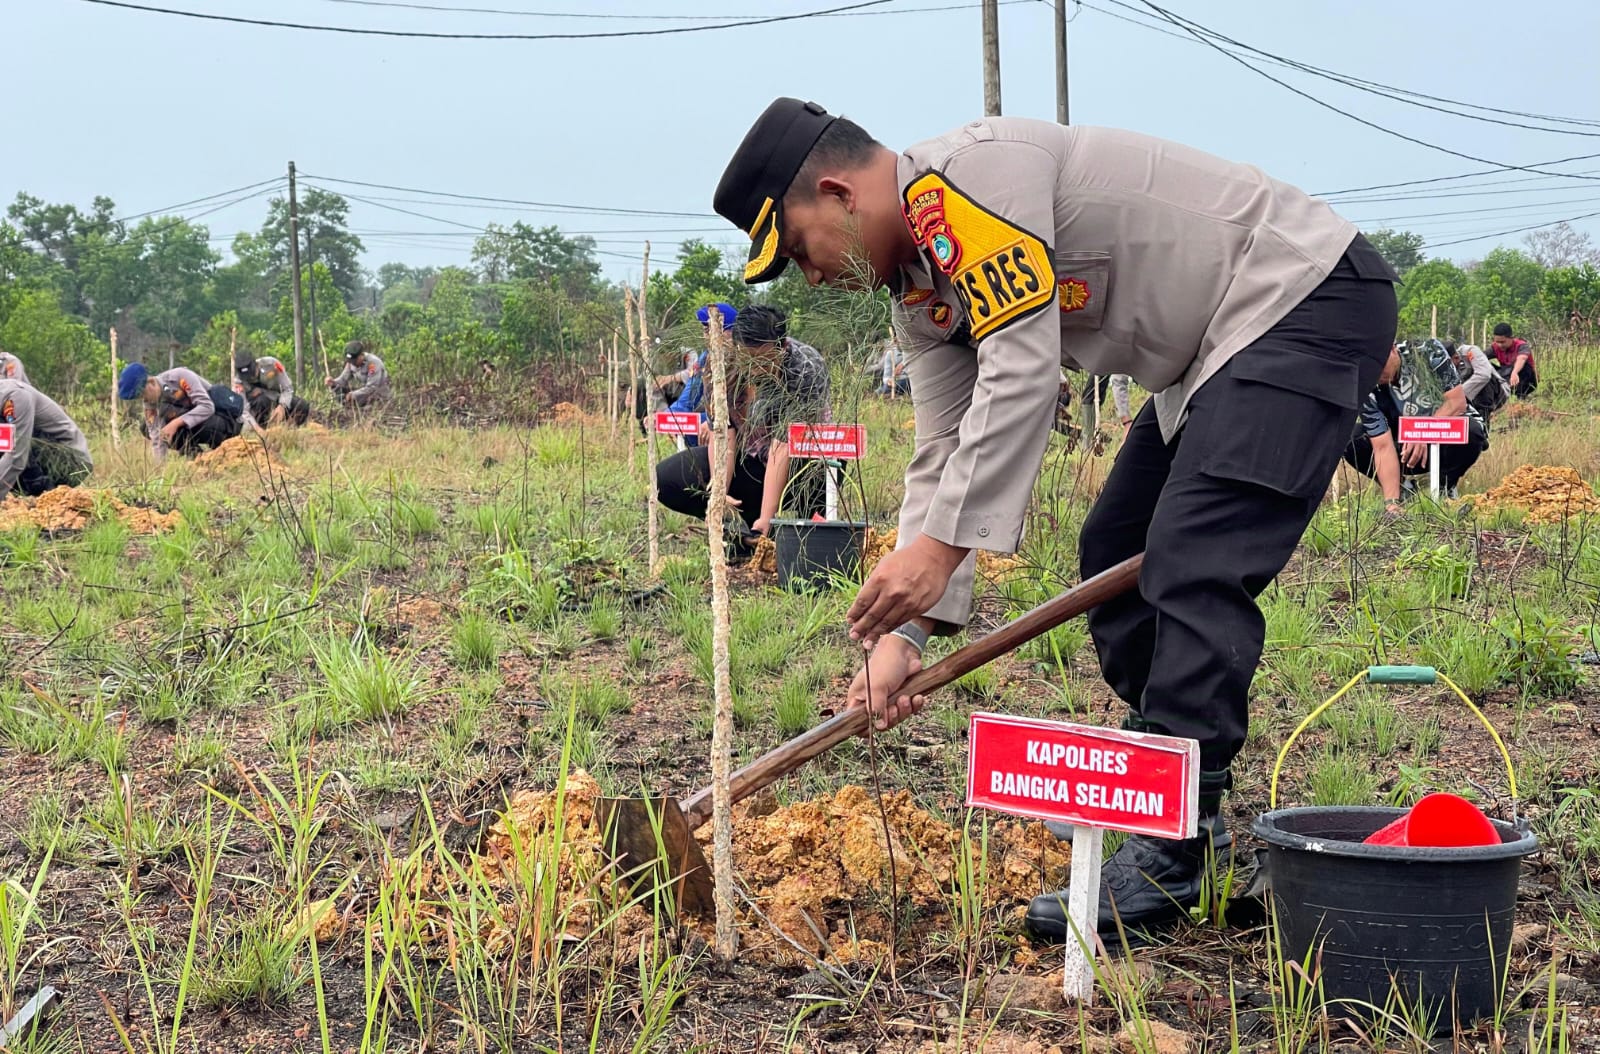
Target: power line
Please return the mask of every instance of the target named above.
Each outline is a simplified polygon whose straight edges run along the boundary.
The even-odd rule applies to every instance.
[[[1482,189],[1486,187],[1503,187],[1507,184],[1529,182],[1550,182],[1550,177],[1539,176],[1490,181],[1479,184],[1458,184],[1447,189],[1403,191],[1389,195],[1371,195],[1360,197],[1340,197],[1334,202],[1341,205],[1440,200],[1454,198],[1575,192],[1586,193],[1591,189],[1558,182],[1553,185],[1504,189]],[[1586,169],[1582,174],[1600,173],[1600,169]]]
[[[204,20],[258,26],[356,35],[434,39],[542,41],[658,36],[692,33],[779,23],[826,16],[889,3],[895,0],[864,0],[844,6],[815,11],[712,24],[649,29],[567,33],[521,34],[491,33],[451,33],[364,28],[278,21],[175,9],[130,3],[123,0],[80,0],[95,5]]]
[[[512,9],[455,7],[443,5],[403,2],[399,0],[323,0],[323,2],[356,6],[443,12],[454,14],[481,14],[501,16],[593,20],[711,22],[715,21],[760,19],[766,16],[747,13],[711,15],[662,14],[656,15],[563,11],[535,11]],[[866,17],[974,9],[979,3],[967,2],[954,4],[898,9],[891,11],[840,11],[814,17]],[[1035,2],[1035,0],[1000,0],[1001,6]]]
[[[1428,183],[1448,183],[1458,179],[1471,179],[1476,176],[1488,176],[1499,175],[1505,171],[1503,166],[1497,165],[1493,168],[1482,168],[1452,176],[1433,176],[1427,179],[1408,179],[1395,183],[1375,183],[1369,187],[1351,187],[1345,190],[1331,190],[1318,192],[1316,196],[1320,198],[1331,198],[1346,194],[1363,194],[1370,190],[1391,190],[1397,187],[1418,187]],[[1541,169],[1546,165],[1564,165],[1576,161],[1594,161],[1600,154],[1575,154],[1571,157],[1559,157],[1549,161],[1539,161],[1535,162]]]
[[[1407,220],[1445,218],[1472,215],[1495,214],[1535,210],[1544,210],[1600,202],[1600,198],[1590,197],[1553,201],[1547,201],[1463,209],[1456,209],[1425,213],[1406,214],[1371,218],[1364,220],[1352,218],[1353,223],[1390,223]]]
[[[1363,78],[1271,53],[1195,23],[1189,23],[1207,37],[1226,42],[1254,54],[1275,65],[1304,72],[1395,101],[1468,119],[1550,133],[1600,137],[1600,132],[1582,132],[1502,120],[1454,110],[1450,106],[1590,128],[1600,128],[1600,120],[1575,118],[1510,110],[1427,94]],[[1127,17],[1080,0],[1080,5],[1112,18],[1191,43],[1196,42],[1192,37],[1173,32],[1139,18]],[[1137,14],[1144,13],[1123,0],[1106,0]],[[1428,103],[1449,104],[1437,106]]]
[[[1507,230],[1426,245],[1427,249],[1435,249],[1533,231],[1562,224],[1569,224],[1600,216],[1600,210],[1559,220]]]
[[[1323,100],[1259,68],[1240,56],[1217,44],[1200,32],[1204,27],[1194,22],[1195,29],[1190,28],[1187,20],[1173,14],[1149,0],[1141,0],[1144,4],[1210,47],[1262,77],[1317,105],[1334,112],[1365,126],[1410,143],[1453,156],[1502,169],[1530,172],[1545,175],[1587,180],[1600,180],[1600,177],[1575,175],[1550,171],[1534,167],[1502,163],[1485,158],[1437,145],[1366,119]]]
[[[630,208],[566,204],[436,191],[317,175],[307,175],[305,178],[346,185],[446,198],[527,206],[531,209],[610,215],[706,219],[718,218],[714,213],[638,209]]]
[[[183,208],[262,187],[279,184],[286,180],[286,176],[276,176],[271,179],[250,184],[157,209],[151,210],[117,218],[112,222],[123,223],[154,215],[170,213]]]

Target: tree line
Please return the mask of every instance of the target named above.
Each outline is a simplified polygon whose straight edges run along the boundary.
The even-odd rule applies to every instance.
[[[115,327],[120,358],[165,368],[169,361],[187,364],[217,381],[228,377],[228,344],[293,363],[292,271],[287,200],[273,196],[260,228],[233,236],[227,263],[205,224],[173,215],[120,220],[113,199],[97,196],[87,209],[19,193],[0,222],[0,346],[22,356],[37,384],[64,395],[105,394],[110,382],[106,341]],[[418,267],[391,261],[368,273],[360,262],[366,246],[348,224],[349,202],[337,193],[307,186],[297,202],[307,374],[314,375],[352,338],[372,341],[394,370],[414,380],[444,380],[475,373],[483,363],[512,368],[538,366],[592,373],[624,325],[622,288],[604,277],[593,237],[567,235],[554,226],[490,224],[473,244],[470,267]],[[654,369],[673,364],[683,342],[699,336],[693,312],[708,301],[748,304],[753,294],[718,247],[693,238],[676,245],[674,266],[654,269],[647,298]],[[813,339],[838,343],[869,339],[869,332],[840,332],[839,314],[793,270],[756,295],[786,308]]]

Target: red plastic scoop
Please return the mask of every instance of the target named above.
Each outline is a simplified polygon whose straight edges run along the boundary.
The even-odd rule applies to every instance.
[[[1446,793],[1434,793],[1422,797],[1408,813],[1380,829],[1364,840],[1365,844],[1395,846],[1428,847],[1456,847],[1494,845],[1501,841],[1500,834],[1485,814],[1465,798]]]

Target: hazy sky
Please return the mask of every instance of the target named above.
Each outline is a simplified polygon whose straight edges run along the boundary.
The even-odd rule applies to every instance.
[[[732,245],[743,238],[710,213],[711,192],[727,159],[751,121],[775,95],[801,95],[852,117],[894,147],[940,133],[982,114],[980,20],[975,0],[893,0],[862,13],[669,36],[549,41],[431,40],[348,35],[203,21],[69,0],[0,0],[7,112],[0,156],[0,191],[84,204],[104,193],[128,216],[274,178],[294,159],[306,181],[382,203],[352,201],[351,222],[367,244],[367,263],[468,264],[473,227],[517,220],[595,234],[611,275],[628,273],[645,236],[661,261],[692,233]],[[1551,125],[1569,133],[1498,126],[1403,104],[1279,66],[1260,68],[1360,117],[1456,152],[1524,166],[1600,151],[1600,4],[1585,0],[1507,4],[1502,0],[1162,0],[1164,6],[1254,48],[1359,78],[1488,107],[1595,122]],[[1204,45],[1115,18],[1160,19],[1137,1],[1092,0],[1070,6],[1071,120],[1145,131],[1250,163],[1315,193],[1467,173],[1487,166],[1397,139],[1316,105]],[[657,0],[393,0],[129,0],[154,6],[326,25],[453,33],[571,33],[645,30],[705,23],[605,16],[675,15],[748,17],[822,10],[851,0]],[[1339,210],[1368,229],[1392,226],[1418,230],[1439,244],[1600,211],[1600,156],[1553,167],[1594,177],[1584,180],[1506,173],[1403,189],[1400,201],[1338,202]],[[999,9],[1004,113],[1055,118],[1052,11],[1046,0],[1009,0]],[[437,192],[708,215],[677,217],[586,215],[440,199]],[[223,248],[235,232],[260,226],[267,200],[261,196],[201,217]],[[1472,260],[1498,243],[1521,244],[1521,233],[1440,247],[1433,255]],[[422,189],[423,196],[329,182],[330,177]],[[178,210],[191,216],[231,199],[220,198]],[[1492,114],[1508,121],[1549,125],[1546,120]],[[1600,237],[1600,219],[1574,224]],[[381,204],[454,222],[401,214]]]

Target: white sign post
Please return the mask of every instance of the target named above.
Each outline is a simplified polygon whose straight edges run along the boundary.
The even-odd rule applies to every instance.
[[[1111,829],[1175,839],[1195,837],[1198,829],[1199,746],[1196,740],[975,712],[970,724],[967,805],[1070,824],[1073,830],[1068,911],[1069,929],[1063,985],[1065,999],[1091,1004],[1095,987],[1094,947],[1098,931],[1098,903],[1105,829]]]
[[[864,426],[825,423],[809,424],[790,424],[788,445],[791,458],[808,458],[843,461],[859,460],[865,455],[866,435]],[[825,518],[830,522],[837,519],[838,509],[837,481],[830,465],[825,467]]]
[[[1469,427],[1467,417],[1404,417],[1399,418],[1399,441],[1402,445],[1420,443],[1429,445],[1429,459],[1430,494],[1436,502],[1439,498],[1441,487],[1440,445],[1465,445],[1469,440]]]

